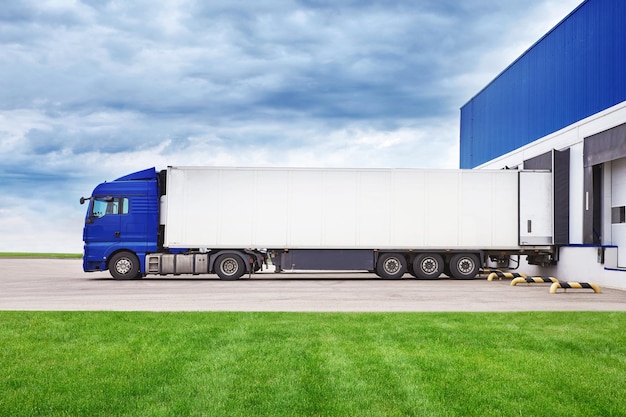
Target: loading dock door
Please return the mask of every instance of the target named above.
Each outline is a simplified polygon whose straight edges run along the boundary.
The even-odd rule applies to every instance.
[[[622,268],[626,268],[626,180],[626,158],[621,158],[611,162],[611,226],[612,244],[618,246],[618,267]]]
[[[519,190],[520,194],[519,199],[519,231],[520,245],[553,245],[553,205],[552,172],[544,172],[522,171],[519,177]]]

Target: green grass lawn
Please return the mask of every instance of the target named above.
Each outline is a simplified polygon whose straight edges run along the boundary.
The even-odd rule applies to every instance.
[[[366,314],[300,313],[155,313],[67,312],[0,312],[0,416],[545,416],[626,416],[626,313],[418,313]]]

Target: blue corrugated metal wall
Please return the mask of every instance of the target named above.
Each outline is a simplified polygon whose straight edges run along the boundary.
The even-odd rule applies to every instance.
[[[485,88],[461,108],[460,168],[472,168],[520,147],[589,116],[626,100],[626,0],[587,0],[510,66]]]

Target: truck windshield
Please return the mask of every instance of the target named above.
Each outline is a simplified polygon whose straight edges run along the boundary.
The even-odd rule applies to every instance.
[[[128,198],[94,198],[91,216],[99,218],[104,217],[105,215],[128,214]]]

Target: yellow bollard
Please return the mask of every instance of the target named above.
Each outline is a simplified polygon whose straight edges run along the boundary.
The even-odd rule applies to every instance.
[[[510,285],[514,286],[519,283],[525,282],[529,284],[534,283],[554,283],[559,282],[557,278],[551,277],[543,277],[537,276],[539,277],[527,277],[523,278],[523,277],[516,278],[512,281]]]
[[[493,279],[498,278],[501,280],[504,278],[516,278],[520,277],[525,278],[528,276],[522,273],[506,273],[497,271],[490,274],[489,275],[487,279],[488,281],[492,281]]]
[[[555,294],[558,288],[563,288],[565,293],[568,288],[580,289],[587,288],[592,289],[596,293],[601,293],[600,287],[593,283],[579,282],[563,282],[559,281],[552,284],[550,288],[550,294]]]

